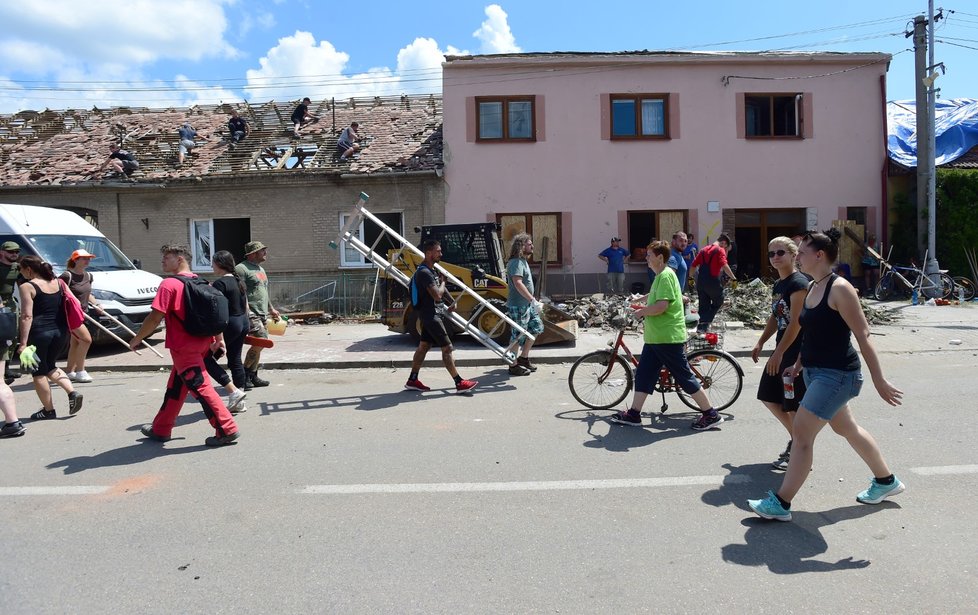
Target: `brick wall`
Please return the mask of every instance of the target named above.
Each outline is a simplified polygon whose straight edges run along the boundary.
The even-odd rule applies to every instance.
[[[308,177],[293,175],[219,179],[184,184],[84,187],[5,189],[0,194],[0,202],[63,207],[83,207],[98,212],[98,228],[132,259],[140,259],[145,270],[160,273],[159,246],[170,242],[190,243],[190,219],[223,218],[250,218],[252,237],[269,246],[269,258],[264,267],[271,273],[302,276],[339,272],[339,253],[327,245],[338,237],[340,213],[351,211],[361,191],[370,195],[368,209],[373,212],[403,212],[405,236],[414,242],[419,239],[414,226],[445,222],[445,190],[443,180],[433,173],[346,179],[334,176]]]

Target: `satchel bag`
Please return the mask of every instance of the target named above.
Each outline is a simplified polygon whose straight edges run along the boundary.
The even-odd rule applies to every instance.
[[[69,289],[63,280],[59,278],[60,285],[62,289],[64,298],[63,304],[69,330],[73,331],[84,324],[85,320],[85,315],[78,299]]]

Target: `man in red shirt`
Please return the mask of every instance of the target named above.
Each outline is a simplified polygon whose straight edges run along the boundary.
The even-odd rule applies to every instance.
[[[169,349],[173,364],[164,397],[164,401],[152,424],[142,427],[141,432],[148,438],[162,443],[171,439],[172,430],[188,393],[200,401],[204,414],[216,431],[215,435],[205,439],[206,446],[223,446],[235,443],[239,435],[234,419],[213,387],[206,371],[204,356],[210,350],[224,349],[223,335],[204,337],[191,336],[182,325],[187,315],[184,303],[184,283],[171,277],[163,280],[158,289],[151,311],[129,346],[134,350],[157,328],[161,320],[165,319],[166,327],[165,347]],[[193,278],[198,277],[190,271],[191,255],[187,246],[177,245],[166,245],[161,248],[163,273]]]
[[[730,237],[725,234],[720,234],[716,242],[702,248],[697,254],[690,266],[692,274],[696,276],[696,287],[699,304],[699,323],[696,330],[701,333],[707,332],[713,320],[723,303],[723,291],[719,273],[724,272],[731,280],[736,278],[727,261],[727,254],[731,246]]]

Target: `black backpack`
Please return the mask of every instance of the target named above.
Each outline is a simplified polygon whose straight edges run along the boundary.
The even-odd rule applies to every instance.
[[[229,307],[227,299],[224,294],[209,284],[205,279],[199,277],[191,278],[178,275],[174,277],[184,283],[184,303],[186,318],[181,321],[188,334],[197,337],[208,337],[224,332],[229,322]]]

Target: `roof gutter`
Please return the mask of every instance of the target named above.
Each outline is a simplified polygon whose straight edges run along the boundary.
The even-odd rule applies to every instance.
[[[30,190],[30,191],[45,190],[61,190],[77,188],[84,188],[93,189],[98,188],[110,191],[116,190],[153,189],[167,189],[167,184],[151,183],[112,183],[108,184],[91,182],[86,182],[82,183],[62,184],[14,185],[8,185],[0,186],[0,192],[10,192]]]
[[[360,179],[381,178],[404,177],[421,177],[425,176],[436,177],[440,177],[444,174],[442,169],[434,169],[430,170],[411,171],[399,172],[367,173],[347,173],[339,175],[340,179]]]

